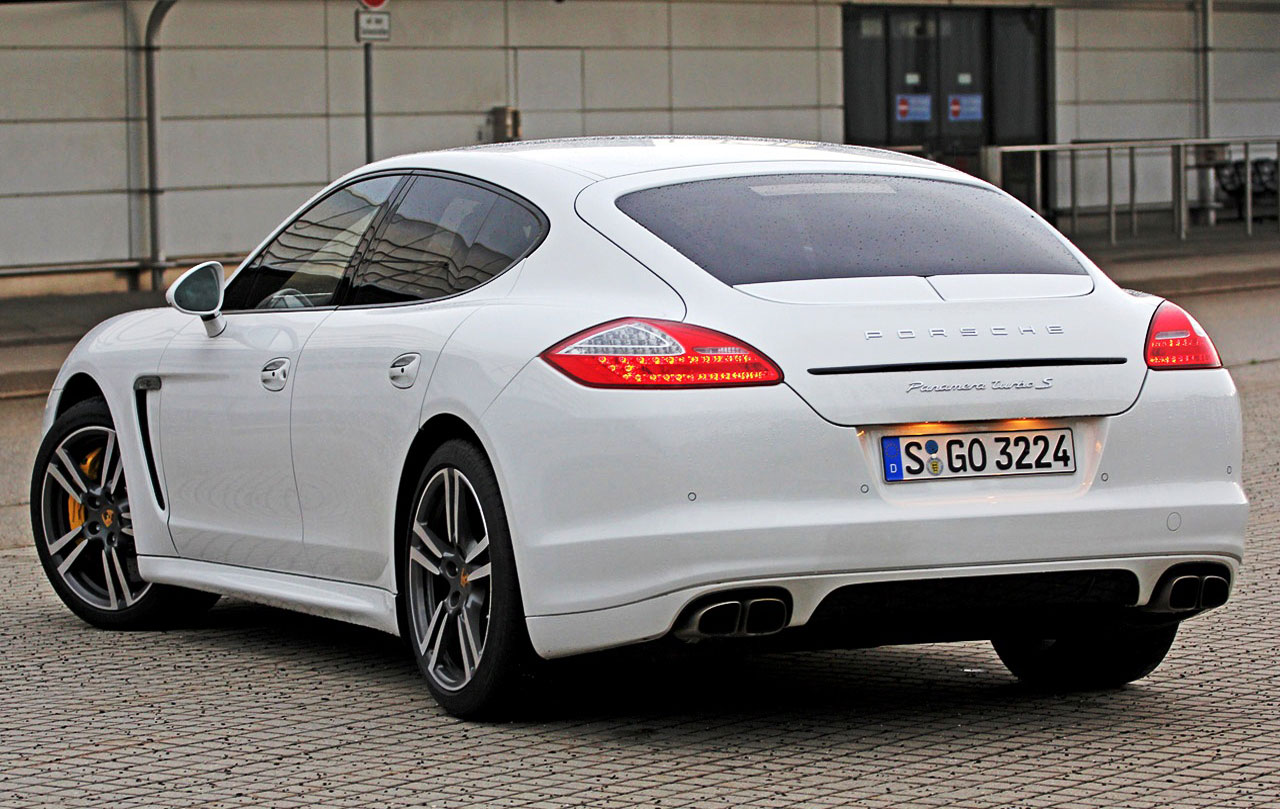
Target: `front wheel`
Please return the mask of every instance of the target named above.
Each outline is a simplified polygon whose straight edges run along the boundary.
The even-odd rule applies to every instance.
[[[99,398],[74,405],[57,418],[41,444],[34,467],[30,500],[33,531],[38,555],[52,587],[69,609],[85,621],[101,628],[124,629],[152,628],[181,622],[213,605],[218,595],[147,582],[139,575],[128,484],[117,434],[108,406]]]
[[[1128,626],[1111,626],[1075,632],[1051,639],[1022,636],[992,640],[995,650],[1008,669],[1023,682],[1034,687],[1058,690],[1079,690],[1116,688],[1146,676],[1158,667],[1172,646],[1177,633],[1178,624],[1146,627]]]
[[[444,443],[431,457],[419,479],[403,544],[406,621],[410,646],[432,694],[446,711],[461,718],[495,718],[509,708],[520,671],[531,657],[505,513],[494,472],[482,452],[470,442],[455,440]]]

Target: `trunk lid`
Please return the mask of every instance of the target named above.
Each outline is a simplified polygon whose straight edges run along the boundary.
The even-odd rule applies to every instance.
[[[1129,408],[1138,396],[1147,371],[1142,352],[1150,311],[1138,301],[1112,288],[1087,295],[946,301],[931,290],[920,289],[915,299],[809,304],[764,299],[737,289],[712,305],[690,305],[688,320],[738,336],[765,353],[782,367],[787,382],[822,418],[843,425],[1111,415]],[[901,279],[928,287],[926,279]]]

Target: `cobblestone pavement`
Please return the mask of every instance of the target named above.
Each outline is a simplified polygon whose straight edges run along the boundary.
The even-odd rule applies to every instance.
[[[198,628],[162,633],[110,633],[89,629],[59,605],[27,550],[0,553],[0,807],[197,806],[692,806],[1237,807],[1280,806],[1280,575],[1280,429],[1280,362],[1237,368],[1247,419],[1247,482],[1253,503],[1249,560],[1231,604],[1185,625],[1169,660],[1152,676],[1119,692],[1041,695],[1020,688],[984,642],[730,659],[629,652],[558,664],[533,716],[511,725],[464,724],[438,712],[397,640],[375,632],[238,602],[224,602]]]

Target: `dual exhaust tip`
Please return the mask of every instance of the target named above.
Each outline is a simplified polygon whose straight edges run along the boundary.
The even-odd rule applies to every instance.
[[[687,640],[707,638],[757,637],[778,633],[787,625],[790,615],[789,599],[774,594],[734,596],[730,593],[716,595],[696,604],[688,610],[677,624],[674,634],[678,637]]]
[[[1177,613],[1206,610],[1222,606],[1227,602],[1230,592],[1230,581],[1226,575],[1188,573],[1169,576],[1158,586],[1148,606],[1149,611],[1169,613]]]

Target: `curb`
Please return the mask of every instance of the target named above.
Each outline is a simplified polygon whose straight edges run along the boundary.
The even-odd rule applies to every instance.
[[[43,397],[48,395],[59,369],[46,369],[12,372],[0,374],[0,400],[37,397]]]
[[[87,333],[88,329],[81,331],[72,331],[60,333],[32,334],[0,337],[0,349],[29,347],[62,343],[75,344]]]
[[[1231,272],[1217,272],[1183,276],[1169,276],[1127,280],[1109,275],[1120,286],[1139,290],[1163,297],[1170,297],[1203,294],[1248,291],[1280,287],[1280,267],[1267,267]]]

